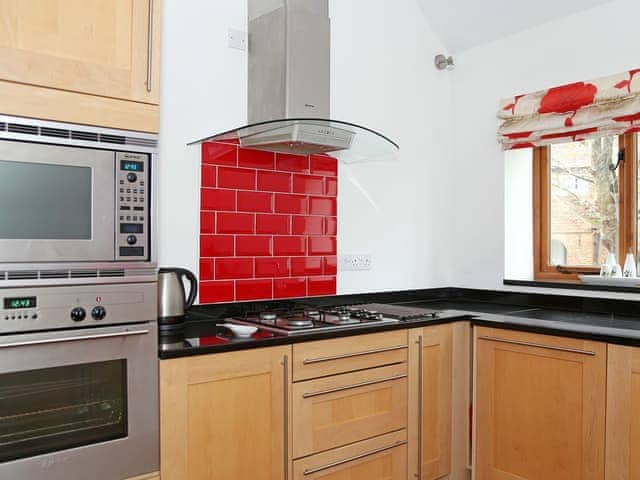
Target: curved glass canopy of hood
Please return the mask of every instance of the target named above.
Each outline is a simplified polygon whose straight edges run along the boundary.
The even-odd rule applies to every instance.
[[[248,125],[194,141],[188,145],[212,141],[239,143],[241,147],[250,149],[300,155],[325,154],[332,156],[345,163],[396,159],[399,148],[397,144],[385,136],[371,129],[351,123],[341,121],[315,118],[293,118],[289,119],[266,121]]]

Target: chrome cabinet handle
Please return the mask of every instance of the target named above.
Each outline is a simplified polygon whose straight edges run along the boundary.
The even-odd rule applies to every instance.
[[[284,452],[283,456],[284,468],[284,480],[288,480],[288,453],[289,447],[288,443],[289,421],[289,389],[288,385],[289,377],[288,369],[289,363],[289,359],[288,355],[285,355],[282,362],[283,368],[284,390]]]
[[[119,337],[123,337],[148,334],[150,330],[137,330],[135,331],[115,332],[111,333],[92,335],[86,335],[71,337],[61,337],[38,340],[25,341],[0,344],[0,348],[9,348],[27,346],[48,344],[70,342],[97,339],[101,339]]]
[[[565,352],[586,355],[591,356],[595,356],[596,352],[585,350],[576,349],[565,347],[561,347],[530,342],[526,342],[501,338],[497,337],[487,336],[478,336],[478,339],[492,341],[509,344],[523,346],[532,347]]]
[[[152,62],[153,40],[153,22],[154,4],[154,0],[148,0],[148,27],[147,38],[148,42],[147,49],[147,61],[146,84],[146,88],[147,92],[151,92],[152,88]]]
[[[418,479],[422,480],[422,437],[423,415],[423,337],[421,334],[418,339],[419,357],[419,369],[418,376],[419,374],[418,391],[418,437],[417,441],[418,455]]]
[[[341,460],[319,467],[311,469],[305,469],[303,473],[306,476],[354,461],[386,451],[397,447],[403,445],[407,443],[406,441],[398,441],[393,444],[373,450]]]
[[[302,398],[310,398],[328,394],[342,391],[357,388],[386,382],[407,377],[407,373],[393,376],[359,383],[346,386],[338,387],[315,392],[311,392],[303,394]]]
[[[306,365],[330,361],[334,360],[343,359],[373,354],[405,349],[409,346],[405,345],[399,345],[397,346],[377,349],[365,351],[343,354],[329,357],[324,357],[312,359],[305,359],[302,363]]]

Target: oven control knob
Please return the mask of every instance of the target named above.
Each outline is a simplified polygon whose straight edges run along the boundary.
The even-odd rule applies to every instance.
[[[71,310],[71,319],[74,321],[78,322],[84,320],[86,317],[86,313],[85,309],[80,307],[77,307]]]
[[[92,309],[91,315],[94,320],[101,320],[105,318],[106,314],[106,310],[103,306],[97,306]]]
[[[135,173],[131,172],[129,172],[126,177],[128,181],[128,182],[132,183],[136,181],[137,180],[137,176]]]
[[[126,240],[129,245],[133,245],[137,243],[137,237],[134,235],[131,235],[127,236]]]

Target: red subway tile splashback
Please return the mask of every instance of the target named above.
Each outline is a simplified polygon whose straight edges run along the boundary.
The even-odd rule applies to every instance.
[[[207,258],[225,256],[234,256],[234,237],[230,235],[201,235],[200,242],[200,257]]]
[[[200,257],[201,303],[262,300],[334,294],[336,287],[337,261],[336,252],[337,216],[337,160],[328,156],[308,156],[270,153],[241,148],[237,142],[215,143],[209,142],[202,145],[200,233]]]
[[[317,296],[330,295],[335,294],[336,290],[336,277],[309,277],[307,280],[307,284],[308,296]]]
[[[236,281],[236,300],[248,300],[273,299],[273,280],[269,279],[267,280],[240,280]]]
[[[324,177],[306,175],[294,174],[293,179],[293,192],[303,194],[324,195]]]
[[[307,173],[309,169],[309,157],[305,156],[289,154],[282,154],[278,153],[276,156],[276,170],[283,171],[287,171],[303,173]]]
[[[217,280],[230,279],[237,279],[252,278],[254,275],[254,258],[215,258],[215,277]]]
[[[237,210],[245,212],[272,212],[273,208],[273,193],[242,191],[237,191]]]
[[[272,253],[272,236],[236,236],[236,256],[270,256]]]
[[[337,176],[337,160],[333,157],[322,155],[310,155],[310,173],[318,175],[330,176],[334,177]]]
[[[276,236],[274,239],[274,255],[282,256],[293,255],[302,256],[306,254],[306,237],[302,236]]]
[[[323,235],[323,217],[317,216],[292,216],[292,235]]]
[[[202,163],[205,164],[222,165],[237,166],[237,146],[221,143],[206,142],[202,144]]]
[[[308,237],[309,243],[308,254],[313,256],[318,255],[336,255],[336,237]]]
[[[275,196],[275,212],[279,213],[302,214],[307,214],[308,210],[308,198],[305,196],[299,195],[277,194]]]
[[[269,172],[257,171],[257,189],[261,191],[276,192],[282,192],[287,193],[291,192],[292,186],[292,176],[290,173],[274,172]]]
[[[202,165],[201,172],[201,187],[211,187],[215,188],[217,185],[217,170],[215,166],[206,165]]]
[[[337,212],[336,198],[316,197],[311,197],[309,200],[309,210],[310,214],[314,215],[335,216]]]
[[[252,168],[273,170],[275,163],[275,154],[271,152],[252,150],[241,148],[239,148],[238,155],[238,166],[243,167]]]
[[[323,258],[319,257],[293,257],[291,260],[291,272],[293,276],[298,276],[321,275],[323,272],[323,266],[322,264]]]
[[[283,279],[274,279],[274,298],[293,298],[306,296],[306,278],[291,278],[287,279],[281,278]]]
[[[200,303],[204,304],[209,303],[229,302],[235,300],[234,289],[234,281],[214,281],[210,282],[206,281],[200,283],[199,295]]]
[[[269,258],[255,258],[255,277],[267,277],[271,278],[282,277],[286,277],[290,276],[290,269],[289,265],[290,261],[288,257],[273,257]]]
[[[201,206],[202,210],[221,211],[234,211],[236,208],[236,190],[225,190],[209,188],[203,188],[201,191]]]
[[[287,235],[291,233],[290,231],[291,217],[288,215],[279,215],[257,214],[256,217],[256,234],[270,234]]]
[[[228,234],[249,234],[254,232],[255,215],[247,213],[234,213],[218,212],[216,220],[216,229],[217,233]]]
[[[227,167],[218,167],[218,187],[223,188],[250,190],[255,190],[256,182],[256,171],[252,169],[235,168]]]

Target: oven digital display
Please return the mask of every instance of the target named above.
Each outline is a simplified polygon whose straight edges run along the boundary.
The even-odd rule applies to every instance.
[[[142,162],[127,160],[121,160],[121,170],[127,171],[138,172],[143,172],[144,170],[144,163]]]
[[[35,295],[31,297],[16,297],[4,298],[4,309],[11,309],[32,308],[36,307],[37,304]]]

